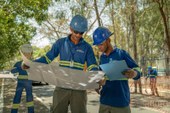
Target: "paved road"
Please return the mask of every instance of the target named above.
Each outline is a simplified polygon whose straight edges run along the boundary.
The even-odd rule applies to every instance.
[[[132,113],[170,113],[170,99],[165,98],[161,97],[149,96],[137,94],[131,94],[131,103]],[[35,85],[37,86],[33,86],[34,99],[35,107],[35,112],[38,113],[49,113],[51,104],[52,102],[52,98],[54,87],[53,85]],[[9,113],[10,111],[12,101],[13,97],[15,91],[16,81],[11,79],[5,79],[3,82],[3,79],[0,79],[0,113]],[[88,91],[88,104],[87,102],[88,113],[96,113],[98,112],[99,104],[99,95],[95,94],[97,93],[93,91]],[[21,104],[20,113],[26,113],[25,102],[22,102]],[[22,101],[25,101],[25,99],[23,96]],[[22,94],[25,95],[25,93]]]

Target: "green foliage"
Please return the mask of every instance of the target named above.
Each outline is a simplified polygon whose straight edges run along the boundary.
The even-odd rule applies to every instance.
[[[35,59],[44,55],[51,49],[51,46],[47,45],[49,46],[45,46],[44,48],[33,47],[34,53],[33,51],[33,56]]]
[[[33,18],[39,23],[40,23],[47,18],[47,10],[51,0],[5,0],[0,2],[0,51],[0,68],[2,68],[6,65],[5,63],[10,61],[10,59],[12,59],[19,50],[18,49],[22,43],[29,43],[29,40],[34,36],[35,32],[35,28],[29,25],[28,20]]]
[[[87,35],[82,37],[85,38],[83,39],[91,45],[93,45],[93,42],[92,37],[91,37]]]
[[[49,5],[51,1],[52,0],[16,0],[18,1],[14,0],[6,0],[9,1],[3,4],[2,5],[3,8],[2,9],[7,12],[19,18],[20,20],[18,21],[24,21],[28,19],[29,18],[35,18],[38,23],[39,21],[39,23],[46,19],[47,15],[47,11],[45,10],[47,10]]]
[[[97,1],[98,8],[100,15],[100,19],[103,25],[107,27],[116,34],[112,35],[112,41],[115,41],[118,47],[128,50],[133,57],[132,53],[134,53],[133,44],[132,25],[131,16],[134,11],[136,32],[137,48],[138,57],[144,56],[149,58],[154,57],[159,57],[166,52],[165,47],[164,25],[159,10],[158,4],[153,2],[153,0],[145,0],[141,1],[137,0],[107,0]],[[32,18],[36,20],[40,25],[42,21],[47,20],[47,10],[51,0],[5,0],[0,2],[0,56],[0,61],[1,65],[15,55],[18,51],[19,46],[24,43],[28,43],[35,33],[35,29],[28,24],[28,19]],[[89,29],[93,29],[96,22],[95,21],[96,15],[93,4],[94,1],[88,0],[65,0],[63,1],[59,0],[55,0],[53,4],[50,5],[51,7],[56,8],[55,4],[67,2],[69,5],[65,10],[61,9],[60,11],[58,7],[57,11],[50,15],[54,18],[48,18],[48,22],[43,24],[45,27],[41,27],[41,36],[44,31],[45,37],[54,38],[63,36],[67,35],[68,25],[68,21],[73,15],[77,14],[81,14],[88,18],[89,25]],[[35,58],[42,56],[45,51],[37,49],[35,52]],[[167,7],[167,16],[169,7],[170,6],[169,1],[165,0],[161,0],[164,1],[164,11]],[[91,44],[93,43],[90,37],[86,34],[85,40]],[[67,13],[71,11],[71,14]],[[56,33],[54,36],[54,32]]]

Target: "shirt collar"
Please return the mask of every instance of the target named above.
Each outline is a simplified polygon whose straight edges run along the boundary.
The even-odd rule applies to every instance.
[[[73,44],[71,41],[71,34],[69,35],[68,36],[66,39],[68,42]],[[84,41],[83,36],[79,41],[77,45],[80,44],[84,43]]]
[[[109,57],[110,55],[110,54],[114,53],[117,49],[115,46],[111,52],[110,51]],[[106,56],[106,53],[103,53],[104,56]]]

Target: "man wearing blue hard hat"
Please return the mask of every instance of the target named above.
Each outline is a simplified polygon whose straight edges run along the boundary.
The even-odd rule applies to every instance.
[[[65,37],[61,38],[54,43],[50,51],[47,52],[46,55],[36,60],[38,62],[45,63],[49,63],[53,61],[58,55],[60,55],[60,59],[59,64],[61,66],[75,69],[82,70],[83,70],[86,62],[87,66],[87,70],[98,70],[98,68],[92,47],[83,39],[83,33],[87,31],[88,27],[87,19],[83,16],[79,15],[75,15],[72,19],[70,23],[70,35],[69,35]],[[68,108],[69,104],[70,106],[71,113],[87,113],[86,105],[87,101],[87,94],[85,90],[77,90],[69,89],[58,87],[56,87],[54,92],[53,95],[53,100],[52,113],[68,113]]]
[[[148,73],[147,78],[150,78],[150,86],[152,94],[153,95],[157,94],[155,95],[159,96],[157,89],[156,83],[157,79],[156,78],[158,74],[157,75],[157,70],[152,68],[152,66],[148,66]]]
[[[111,81],[107,79],[100,92],[100,104],[99,113],[131,113],[130,106],[129,107],[130,101],[130,93],[129,89],[128,80],[130,78],[134,78],[132,79],[136,80],[140,78],[140,69],[133,59],[130,56],[126,51],[112,46],[110,42],[111,42],[110,36],[113,34],[106,28],[104,27],[98,27],[93,33],[93,41],[94,41],[93,45],[96,45],[102,53],[101,57],[100,55],[99,63],[101,64],[105,64],[115,60],[119,61],[121,60],[125,60],[129,68],[125,71],[123,73],[125,76],[125,78],[112,81]],[[114,77],[114,72],[113,75]]]

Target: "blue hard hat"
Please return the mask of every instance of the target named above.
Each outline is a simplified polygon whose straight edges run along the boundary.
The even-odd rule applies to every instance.
[[[79,15],[75,15],[72,19],[70,23],[70,27],[74,30],[79,32],[83,32],[87,31],[88,27],[88,23],[86,18],[83,16]]]
[[[93,42],[94,40],[93,45],[99,45],[100,44],[110,37],[113,33],[110,32],[109,29],[108,29],[104,27],[98,27],[93,33]]]
[[[148,70],[152,70],[152,66],[148,66]]]

